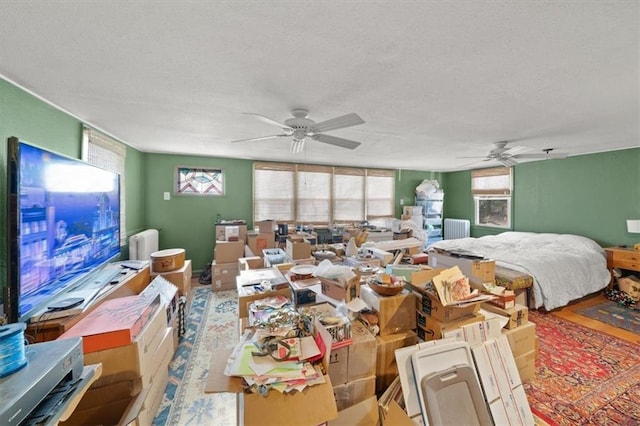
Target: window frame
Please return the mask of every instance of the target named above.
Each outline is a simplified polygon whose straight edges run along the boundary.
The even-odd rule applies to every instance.
[[[492,168],[471,170],[471,189],[474,205],[474,226],[508,230],[512,229],[513,219],[513,205],[512,201],[513,193],[513,167],[496,167]],[[507,201],[505,225],[502,225],[485,221],[480,217],[481,205],[484,202],[499,201],[503,200]]]
[[[81,159],[89,164],[120,174],[120,243],[121,247],[127,246],[126,215],[126,187],[125,183],[126,179],[126,158],[127,146],[123,143],[107,134],[85,125],[83,125],[82,130],[81,153]],[[107,151],[112,158],[110,159],[105,158],[99,154],[93,155],[95,153],[94,148],[103,151]],[[115,160],[115,165],[111,160]]]
[[[255,162],[253,168],[253,204],[254,208],[253,217],[254,222],[264,220],[271,219],[292,225],[298,224],[314,226],[318,225],[325,226],[333,224],[338,225],[345,225],[382,218],[395,218],[395,171],[385,169],[372,169],[332,166],[284,163]],[[257,171],[285,171],[292,173],[290,186],[283,189],[291,194],[291,200],[292,206],[291,217],[265,217],[260,205],[269,203],[268,198],[260,196],[257,181]],[[308,221],[300,220],[300,189],[303,184],[304,174],[313,172],[329,174],[328,192],[329,196],[326,213],[328,219],[319,221],[315,220]],[[389,194],[384,194],[376,200],[382,206],[388,200],[387,215],[382,207],[382,215],[379,208],[376,215],[369,214],[370,209],[368,204],[374,201],[368,194],[367,187],[367,181],[369,177],[380,178],[388,178],[391,188]],[[337,192],[335,186],[336,176],[349,175],[362,176],[362,188],[357,197],[350,199],[344,199],[339,202],[335,198]],[[350,203],[359,202],[359,218],[335,220],[336,216],[336,208],[339,208],[339,204]]]

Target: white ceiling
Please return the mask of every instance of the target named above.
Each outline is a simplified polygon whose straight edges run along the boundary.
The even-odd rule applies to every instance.
[[[495,141],[510,140],[512,146],[525,146],[537,153],[548,147],[574,155],[640,146],[640,1],[628,1],[192,1],[0,1],[0,75],[92,125],[145,152],[152,152],[435,171],[457,170],[495,164],[456,157],[486,155]],[[316,123],[355,111],[366,123],[327,133],[363,143],[354,151],[310,141],[302,154],[291,154],[288,140],[278,139],[231,144],[232,140],[282,133],[280,129],[243,113],[258,113],[282,123],[294,108],[306,108]]]

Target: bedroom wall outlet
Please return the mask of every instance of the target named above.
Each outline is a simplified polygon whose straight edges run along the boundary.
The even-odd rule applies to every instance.
[[[170,200],[170,192],[164,192],[164,200]]]
[[[400,205],[404,205],[404,200],[402,197],[400,200]]]

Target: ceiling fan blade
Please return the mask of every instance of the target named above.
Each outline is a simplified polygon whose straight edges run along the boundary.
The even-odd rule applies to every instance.
[[[494,160],[496,160],[502,164],[507,167],[511,167],[517,165],[518,163],[513,157],[509,156],[502,156],[504,157],[499,157]]]
[[[260,137],[244,139],[231,141],[232,143],[241,142],[257,141],[283,137],[288,137],[291,135],[285,134],[281,134],[277,135],[273,135]]]
[[[260,114],[254,113],[242,113],[248,115],[252,115],[256,117],[262,121],[268,124],[274,125],[288,130],[293,130],[290,126],[267,117]]]
[[[516,158],[531,159],[560,159],[565,158],[569,155],[566,153],[532,153],[528,154],[519,154],[512,156]]]
[[[348,127],[356,125],[363,124],[364,120],[359,116],[355,113],[352,113],[331,119],[318,123],[314,125],[312,130],[316,133]]]
[[[317,141],[333,145],[344,148],[351,149],[355,149],[362,143],[358,142],[333,136],[322,134],[316,134],[311,137]]]

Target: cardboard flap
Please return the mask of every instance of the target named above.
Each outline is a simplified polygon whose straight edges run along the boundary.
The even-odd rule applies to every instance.
[[[242,394],[244,401],[244,425],[249,426],[253,425],[260,426],[272,424],[311,425],[318,425],[336,418],[338,414],[332,386],[328,375],[324,375],[326,383],[305,388],[302,392],[295,392],[291,394],[283,394],[277,391],[271,390],[266,398],[256,394]]]
[[[232,377],[224,375],[224,370],[228,360],[234,348],[227,348],[225,349],[217,349],[212,355],[204,391],[206,393],[241,393],[243,390],[242,378],[238,377]]]

